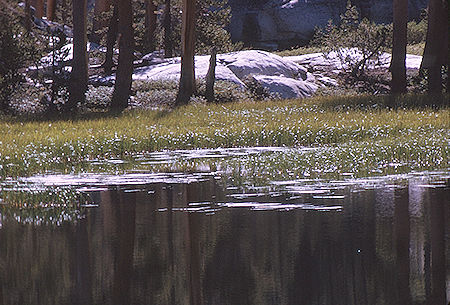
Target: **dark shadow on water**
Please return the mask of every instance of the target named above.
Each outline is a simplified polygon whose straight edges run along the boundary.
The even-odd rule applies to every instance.
[[[397,300],[397,304],[412,304],[410,293],[410,287],[409,283],[410,273],[410,256],[409,252],[410,240],[410,230],[409,207],[409,187],[394,190],[394,230],[396,250],[396,260],[395,262],[398,267],[398,270],[396,274]]]
[[[449,246],[447,242],[449,210],[449,187],[417,184],[389,186],[367,190],[339,189],[339,199],[307,193],[297,196],[295,200],[308,205],[308,209],[255,209],[257,203],[278,202],[287,198],[274,194],[238,199],[212,177],[189,183],[157,183],[135,187],[129,186],[113,187],[91,194],[100,206],[87,210],[85,219],[58,227],[25,225],[3,218],[0,230],[0,304],[267,304],[355,304],[411,304],[415,305],[446,304],[446,283]],[[251,199],[251,207],[223,207],[222,203],[244,203]],[[341,205],[343,209],[313,210],[311,206]]]

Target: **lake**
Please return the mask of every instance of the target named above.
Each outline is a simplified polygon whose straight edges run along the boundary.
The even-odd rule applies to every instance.
[[[218,174],[208,172],[147,174],[140,172],[114,175],[99,174],[69,175],[57,174],[25,178],[30,184],[74,185],[89,197],[89,202],[81,207],[81,214],[74,220],[53,224],[46,224],[29,215],[29,219],[4,215],[0,219],[0,304],[275,304],[447,304],[450,296],[450,229],[448,225],[450,192],[448,173],[422,173],[366,178],[346,178],[335,180],[299,179],[276,181],[263,185],[230,183]]]

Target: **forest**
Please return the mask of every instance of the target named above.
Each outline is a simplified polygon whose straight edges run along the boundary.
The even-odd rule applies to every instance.
[[[14,104],[25,104],[23,97],[32,96],[34,100],[28,101],[45,112],[73,114],[86,108],[87,98],[97,91],[101,91],[92,79],[93,73],[105,76],[115,73],[114,89],[106,106],[110,111],[118,113],[129,107],[130,97],[136,94],[132,86],[133,72],[143,55],[157,53],[166,58],[181,56],[181,75],[179,84],[171,85],[177,87],[176,99],[171,104],[175,106],[187,104],[193,95],[214,102],[215,70],[216,60],[212,61],[208,78],[196,79],[194,64],[195,54],[223,53],[251,48],[251,45],[233,41],[226,29],[230,21],[231,10],[226,1],[212,0],[199,2],[189,1],[130,1],[125,8],[122,1],[98,0],[89,2],[67,1],[60,2],[39,0],[20,2],[9,0],[2,0],[2,24],[0,48],[2,57],[1,74],[1,108],[4,113],[13,113],[27,106]],[[319,29],[309,44],[326,53],[335,51],[343,63],[348,60],[341,50],[355,48],[362,53],[362,58],[350,59],[349,72],[338,77],[347,79],[346,84],[339,83],[339,87],[351,87],[361,80],[366,88],[377,83],[376,79],[367,74],[366,63],[371,60],[378,60],[383,51],[391,51],[388,79],[383,79],[384,89],[382,93],[395,95],[407,93],[409,89],[406,64],[406,51],[411,42],[424,42],[417,53],[423,56],[419,69],[420,73],[414,77],[415,86],[413,92],[439,94],[448,89],[448,19],[445,1],[430,1],[423,21],[408,22],[408,1],[393,1],[393,25],[377,25],[365,19],[361,19],[358,9],[349,2],[338,26],[332,23],[325,29]],[[252,92],[264,91],[264,84],[248,77],[245,86]],[[225,84],[223,90],[232,91],[234,86]],[[47,62],[43,65],[42,58],[47,53]],[[37,93],[32,87],[42,87]],[[235,92],[227,92],[232,96]]]

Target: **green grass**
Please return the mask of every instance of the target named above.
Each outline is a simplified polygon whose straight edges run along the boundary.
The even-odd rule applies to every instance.
[[[323,48],[318,46],[306,46],[304,47],[299,47],[281,51],[274,52],[274,54],[276,54],[280,56],[295,56],[309,54],[314,53],[323,52]]]
[[[33,121],[4,118],[0,124],[0,178],[23,176],[51,171],[68,172],[82,171],[85,163],[90,160],[102,160],[114,158],[129,158],[138,153],[172,149],[260,146],[287,146],[291,147],[335,145],[353,143],[381,143],[388,140],[393,143],[408,140],[415,141],[424,137],[432,137],[438,139],[436,143],[448,143],[450,128],[449,107],[436,109],[420,107],[391,109],[384,107],[388,100],[381,97],[363,97],[322,98],[288,101],[244,102],[225,104],[199,105],[190,105],[167,112],[157,111],[131,111],[118,116],[95,116],[73,120]],[[416,99],[420,102],[421,97],[406,97],[405,101],[410,102]],[[423,150],[423,146],[417,145],[416,150]],[[447,154],[448,146],[442,153]]]
[[[425,46],[425,42],[415,44],[407,45],[407,54],[419,55],[422,56],[424,51]]]

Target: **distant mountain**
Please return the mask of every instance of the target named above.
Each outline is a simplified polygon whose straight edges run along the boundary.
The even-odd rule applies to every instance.
[[[330,19],[338,23],[341,14],[345,11],[347,0],[232,0],[228,0],[232,10],[232,20],[229,28],[234,41],[244,41],[246,44],[267,49],[286,48],[304,43],[311,38],[316,27],[324,27]],[[362,17],[366,17],[378,23],[392,23],[392,0],[353,0],[352,4],[358,7]],[[428,4],[428,0],[409,0],[409,19],[417,19]]]

